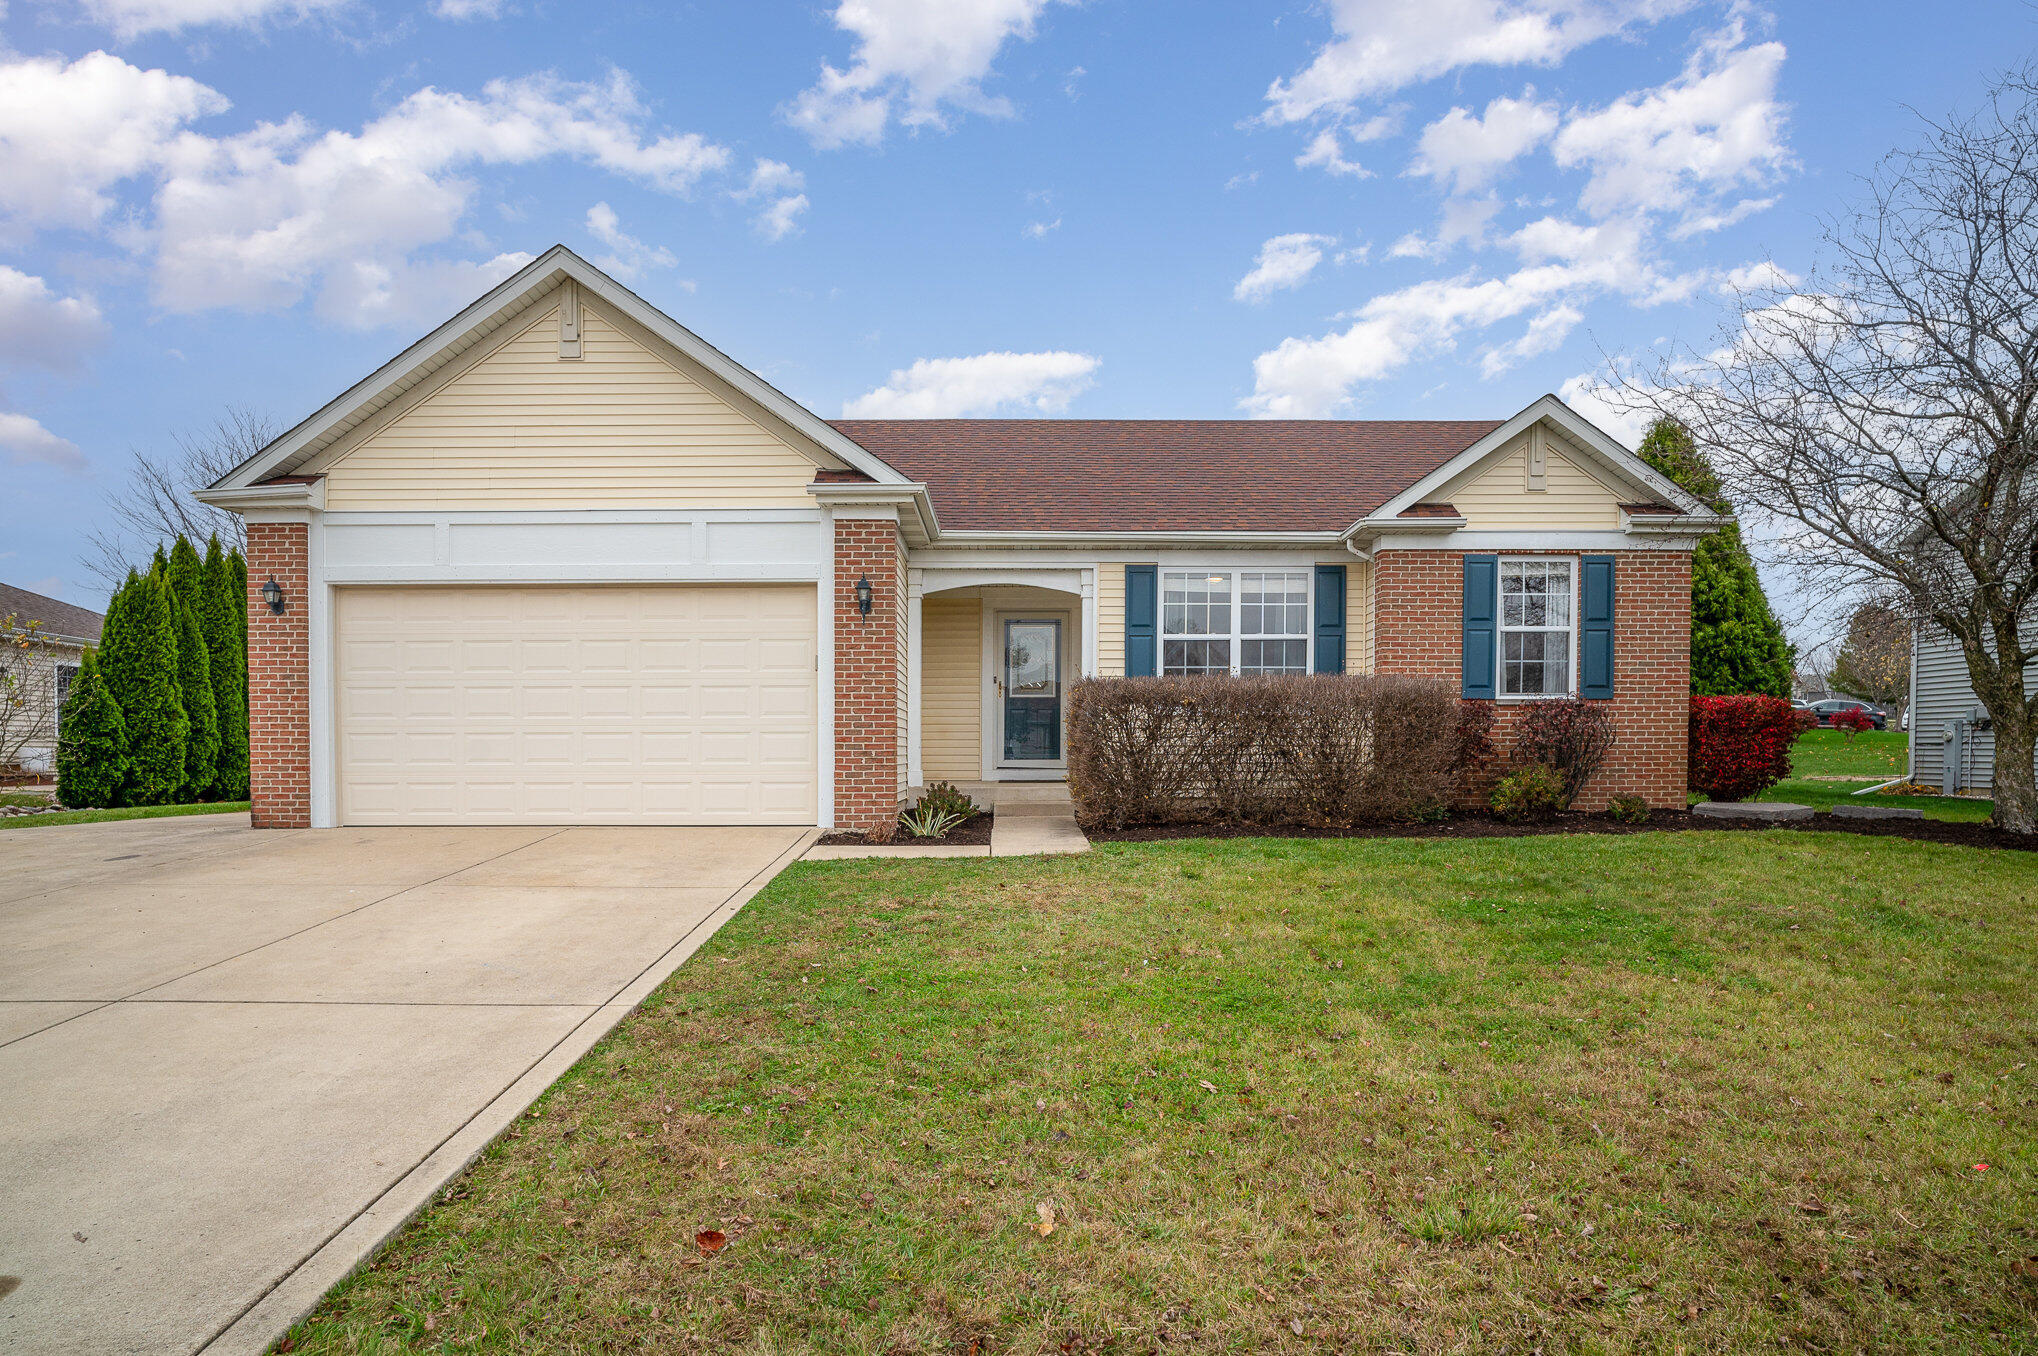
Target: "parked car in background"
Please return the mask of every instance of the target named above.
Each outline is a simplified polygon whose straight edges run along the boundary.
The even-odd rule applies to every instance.
[[[1887,730],[1888,716],[1885,711],[1869,703],[1849,698],[1833,698],[1810,704],[1809,709],[1816,715],[1821,726],[1831,727],[1835,716],[1843,712],[1858,710],[1868,717],[1877,731]]]

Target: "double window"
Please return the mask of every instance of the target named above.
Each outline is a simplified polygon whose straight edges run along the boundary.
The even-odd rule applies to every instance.
[[[1161,672],[1170,676],[1221,674],[1299,674],[1309,672],[1309,571],[1242,570],[1238,571],[1167,571],[1162,573]]]
[[[1575,563],[1569,559],[1527,558],[1499,561],[1500,639],[1500,696],[1505,697],[1566,696],[1572,692],[1575,648]]]

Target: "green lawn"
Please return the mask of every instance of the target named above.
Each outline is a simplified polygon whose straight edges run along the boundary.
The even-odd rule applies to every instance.
[[[1870,731],[1849,738],[1843,731],[1816,728],[1803,734],[1793,749],[1793,775],[1753,798],[1760,801],[1802,803],[1821,810],[1842,803],[1918,808],[1929,818],[1951,821],[1986,822],[1992,813],[1992,801],[1959,797],[1855,795],[1857,791],[1906,774],[1909,736],[1900,731]],[[1842,781],[1824,780],[1835,777],[1848,778]]]
[[[1850,737],[1840,730],[1816,729],[1805,732],[1793,748],[1793,772],[1799,776],[1842,776],[1873,783],[1904,776],[1908,765],[1908,735],[1900,730],[1869,731]]]
[[[249,811],[250,801],[59,811],[39,815],[0,818],[0,830],[26,829],[71,824],[192,815],[226,814]]]
[[[291,1337],[300,1352],[929,1352],[2038,1350],[2038,1078],[2037,855],[1835,834],[1689,833],[1493,840],[1244,840],[1105,845],[1076,858],[798,864],[781,876]],[[730,1240],[711,1257],[695,1241],[704,1229]]]
[[[49,803],[49,796],[38,792],[0,791],[0,807],[38,806]]]

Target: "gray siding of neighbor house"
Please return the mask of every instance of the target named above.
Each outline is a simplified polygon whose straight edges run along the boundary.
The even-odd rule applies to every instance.
[[[1982,708],[1969,683],[1966,662],[1959,645],[1946,633],[1936,628],[1921,628],[1914,637],[1911,720],[1911,778],[1917,782],[1943,787],[1951,744],[1944,740],[1944,729],[1956,720],[1980,713]],[[1992,787],[1994,747],[1992,732],[1970,729],[1965,730],[1960,784],[1963,790],[1984,791]],[[2038,661],[2026,673],[2027,685],[2038,681]]]

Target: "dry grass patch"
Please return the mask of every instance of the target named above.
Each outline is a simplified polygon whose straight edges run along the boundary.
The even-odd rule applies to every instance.
[[[1836,835],[1691,834],[1435,842],[1245,840],[1112,845],[1072,860],[812,863],[789,870],[292,1338],[303,1351],[1143,1352],[1165,1350],[1640,1351],[2038,1349],[2033,1082],[2038,856]]]

